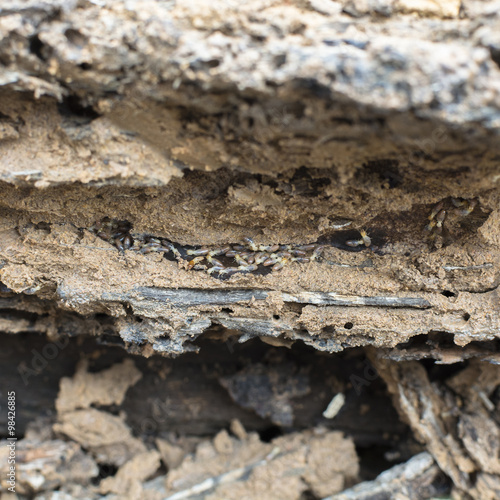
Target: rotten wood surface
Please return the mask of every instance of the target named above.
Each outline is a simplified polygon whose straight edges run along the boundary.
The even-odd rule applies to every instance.
[[[13,333],[23,331],[45,331],[53,336],[66,331],[74,335],[87,333],[89,327],[98,334],[117,335],[116,341],[138,346],[151,345],[154,351],[167,354],[179,354],[196,348],[193,342],[204,333],[222,327],[236,332],[241,343],[256,337],[265,338],[278,342],[301,341],[320,350],[330,352],[340,351],[346,347],[369,344],[400,349],[393,351],[393,356],[402,355],[409,346],[401,347],[413,337],[439,331],[444,342],[450,333],[458,343],[468,343],[473,338],[491,338],[486,332],[500,321],[497,309],[498,289],[480,294],[462,294],[445,298],[442,293],[422,292],[407,292],[391,295],[360,296],[328,292],[302,292],[292,293],[260,288],[238,288],[223,282],[220,288],[209,289],[185,288],[136,287],[128,291],[93,288],[92,294],[82,293],[82,288],[63,283],[57,289],[58,298],[70,311],[61,311],[53,301],[26,294],[18,295],[4,291],[0,304],[2,315],[2,328]],[[471,345],[466,357],[495,356],[485,343],[484,349]],[[412,356],[430,357],[430,352],[419,351]],[[492,313],[482,315],[486,308]],[[449,351],[448,360],[455,359]],[[91,286],[80,281],[81,286]],[[445,352],[437,350],[434,355]]]

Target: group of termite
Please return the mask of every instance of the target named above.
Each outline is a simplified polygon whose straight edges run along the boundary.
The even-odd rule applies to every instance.
[[[176,260],[186,262],[182,264],[188,269],[203,270],[209,274],[218,277],[230,276],[236,273],[250,273],[264,268],[278,271],[292,262],[307,263],[318,260],[326,246],[319,244],[291,245],[281,245],[277,244],[267,245],[257,244],[249,237],[244,238],[242,244],[221,246],[216,248],[201,247],[197,248],[182,248],[165,239],[148,236],[130,234],[131,225],[127,222],[104,218],[89,229],[99,237],[115,246],[120,251],[129,250],[144,254],[155,252],[161,252],[172,255]],[[441,234],[446,215],[444,199],[434,207],[428,217],[429,222],[425,228],[433,236]],[[464,200],[452,198],[451,202],[462,215],[469,215],[478,203],[474,200]],[[351,247],[371,247],[371,239],[364,229],[359,229],[360,238],[346,241],[345,244]],[[221,259],[231,264],[227,266]]]
[[[318,259],[324,247],[316,244],[294,246],[290,245],[258,245],[249,237],[243,239],[244,244],[228,246],[215,249],[202,248],[186,250],[186,254],[194,258],[188,262],[188,269],[206,269],[209,274],[216,273],[220,275],[230,275],[239,272],[252,272],[259,269],[259,265],[270,267],[272,271],[278,271],[291,262],[307,263]],[[234,259],[238,267],[227,267],[219,260],[214,257],[221,256]],[[211,267],[207,268],[203,261],[207,262]]]
[[[278,271],[291,262],[306,263],[318,260],[326,245],[315,244],[297,245],[280,245],[276,244],[268,245],[256,244],[250,237],[245,237],[242,244],[222,247],[214,249],[204,248],[186,250],[186,254],[193,257],[187,265],[187,269],[204,269],[210,274],[215,273],[219,276],[229,275],[241,272],[253,272],[258,270],[260,264],[264,267],[271,267],[271,271]],[[361,240],[347,240],[346,245],[354,247],[361,245],[370,246],[371,242],[365,231],[361,229]],[[226,267],[217,257],[223,255],[234,260],[237,266]]]
[[[130,223],[104,218],[89,229],[99,237],[115,246],[120,251],[129,250],[144,254],[155,252],[170,254],[179,261],[186,261],[185,267],[189,269],[204,270],[209,274],[219,277],[228,276],[238,273],[256,272],[260,267],[269,268],[273,271],[278,271],[288,264],[293,262],[306,263],[318,260],[325,246],[317,244],[297,245],[267,245],[257,244],[250,238],[244,238],[242,244],[236,245],[228,245],[215,248],[200,247],[187,249],[175,246],[171,241],[150,236],[130,235]],[[227,266],[220,259],[236,264]],[[353,240],[352,246],[357,246],[358,242]]]
[[[433,238],[437,235],[442,235],[443,225],[447,215],[447,211],[445,208],[445,199],[436,204],[428,217],[429,222],[426,226],[425,229],[430,232],[431,238]],[[477,204],[477,200],[469,200],[465,199],[451,198],[451,203],[457,210],[460,215],[467,216],[473,212]]]

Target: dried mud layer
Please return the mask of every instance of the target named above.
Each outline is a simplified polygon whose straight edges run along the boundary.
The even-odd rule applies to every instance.
[[[443,493],[459,498],[500,498],[499,290],[500,278],[500,3],[493,1],[252,1],[241,5],[226,1],[200,2],[13,0],[0,5],[0,319],[6,361],[2,394],[13,385],[36,403],[24,406],[34,422],[23,416],[19,453],[32,478],[20,480],[19,494],[39,498],[328,498],[424,498]],[[132,423],[141,399],[126,400],[147,369],[136,367],[148,357],[161,380],[170,381],[174,356],[192,356],[205,368],[196,380],[216,378],[220,404],[177,416],[175,399],[165,412],[172,416],[169,436],[166,425],[149,434]],[[374,425],[361,434],[362,416],[373,406],[377,423],[390,395],[400,418],[389,418],[395,434]],[[105,355],[117,345],[123,354],[88,372],[89,361]],[[372,446],[376,457],[389,457],[386,470],[369,468],[366,449]],[[325,358],[343,366],[333,382],[321,371]],[[205,342],[219,346],[228,356],[211,364]],[[218,374],[218,366],[235,357],[239,365]],[[190,370],[171,387],[189,386]],[[358,398],[353,406],[343,400],[350,390]],[[352,414],[351,426],[341,422],[347,407]],[[45,345],[32,348],[39,334],[46,336]],[[54,373],[42,391],[45,369]],[[262,361],[252,349],[263,343]],[[314,403],[300,399],[322,393]],[[144,385],[144,398],[155,400]]]

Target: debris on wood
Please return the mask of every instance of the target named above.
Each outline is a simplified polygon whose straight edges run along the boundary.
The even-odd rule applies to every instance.
[[[354,482],[359,471],[358,460],[353,443],[339,432],[329,432],[324,429],[319,428],[276,438],[269,443],[263,443],[256,434],[250,432],[244,441],[231,436],[224,430],[216,436],[213,441],[201,443],[194,454],[187,457],[179,467],[168,473],[166,478],[167,494],[169,499],[193,498],[202,492],[208,492],[206,499],[214,500],[218,498],[237,499],[242,497],[250,499],[267,498],[287,498],[299,500],[303,492],[310,491],[317,497],[321,498],[342,490],[345,486]]]
[[[61,379],[59,394],[55,404],[59,414],[70,411],[88,408],[92,405],[97,405],[104,406],[113,404],[120,405],[123,401],[125,394],[129,387],[135,384],[142,376],[141,372],[137,369],[131,359],[125,359],[122,364],[113,365],[110,369],[95,374],[87,372],[88,364],[88,360],[83,359],[77,366],[75,374],[72,378],[65,378]]]

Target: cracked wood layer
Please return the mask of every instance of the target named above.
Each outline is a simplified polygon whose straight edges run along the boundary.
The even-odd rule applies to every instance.
[[[451,301],[436,293],[408,293],[403,296],[382,296],[364,297],[322,292],[300,292],[294,294],[270,290],[239,288],[213,289],[169,289],[157,287],[137,287],[127,292],[109,291],[97,292],[91,296],[62,283],[58,289],[58,295],[65,306],[77,310],[90,311],[106,307],[110,314],[110,319],[123,341],[130,345],[151,345],[154,351],[170,354],[178,354],[195,348],[192,343],[201,335],[221,327],[234,333],[242,343],[256,337],[272,339],[280,345],[299,340],[322,351],[335,352],[348,347],[367,345],[395,347],[417,335],[424,335],[431,331],[447,332],[455,335],[455,343],[467,344],[471,340],[483,337],[490,338],[491,325],[499,323],[497,315],[473,318],[475,311],[488,306],[493,310],[497,301],[497,290],[479,294],[462,294]]]
[[[302,304],[327,305],[344,306],[363,306],[386,307],[393,307],[397,308],[401,307],[418,308],[430,308],[431,304],[425,299],[416,297],[378,296],[371,297],[353,296],[348,296],[337,294],[333,292],[327,293],[304,292],[294,295],[286,293],[282,293],[282,297],[285,302],[292,302]]]
[[[228,290],[212,289],[180,289],[172,290],[142,287],[135,290],[137,300],[149,299],[180,307],[188,307],[200,305],[219,305],[232,304],[254,300],[265,300],[271,291],[255,289],[232,289]],[[376,296],[372,297],[352,296],[343,295],[332,292],[328,293],[316,292],[303,292],[298,294],[280,293],[281,297],[285,303],[344,306],[402,307],[419,308],[430,308],[431,304],[425,299],[418,297]]]

